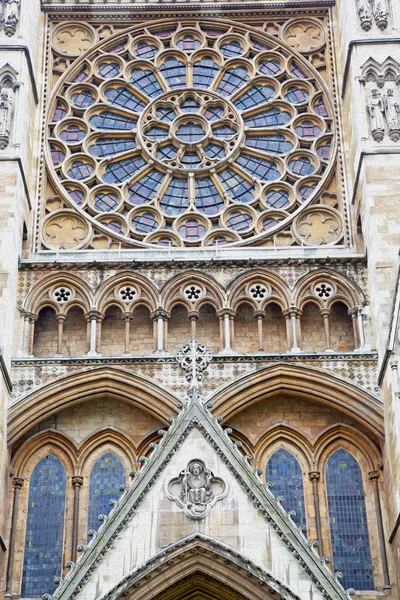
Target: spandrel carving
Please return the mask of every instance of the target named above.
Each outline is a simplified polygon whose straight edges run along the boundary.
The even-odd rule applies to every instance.
[[[166,491],[167,497],[176,502],[184,511],[187,516],[193,519],[200,519],[205,517],[218,500],[224,499],[228,492],[228,485],[221,478],[215,477],[211,470],[207,468],[203,461],[195,459],[189,462],[186,468],[182,470],[178,477],[173,479],[168,483]]]

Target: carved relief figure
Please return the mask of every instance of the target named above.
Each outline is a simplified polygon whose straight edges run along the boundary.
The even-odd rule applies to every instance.
[[[373,89],[367,105],[370,118],[371,127],[373,139],[376,141],[382,141],[384,136],[384,103],[381,95],[377,89]]]
[[[387,27],[388,23],[388,9],[387,5],[386,0],[375,0],[374,5],[374,15],[375,21],[379,29],[383,30]]]
[[[227,485],[222,479],[214,476],[211,470],[206,467],[203,461],[199,460],[193,460],[188,463],[186,468],[181,471],[178,478],[173,479],[168,483],[166,491],[168,497],[176,502],[179,506],[183,508],[187,516],[191,518],[198,519],[205,517],[216,502],[226,496],[228,490]]]
[[[398,141],[400,138],[400,104],[395,98],[393,89],[388,89],[385,99],[385,115],[386,119],[389,129],[389,134],[390,138],[394,141]]]
[[[4,149],[8,145],[10,136],[11,128],[11,124],[13,111],[14,101],[14,94],[12,89],[3,87],[0,92],[0,149]]]
[[[3,17],[4,21],[4,30],[7,36],[11,36],[15,34],[16,28],[19,20],[20,10],[20,0],[4,0],[4,13]]]
[[[361,27],[366,31],[370,30],[372,26],[372,12],[371,7],[370,0],[357,0],[359,17],[360,19]]]

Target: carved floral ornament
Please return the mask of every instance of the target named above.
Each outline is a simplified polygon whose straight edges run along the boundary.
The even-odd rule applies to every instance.
[[[283,42],[273,36],[243,25],[221,21],[151,24],[113,35],[85,52],[93,43],[93,33],[88,25],[64,23],[54,30],[53,45],[60,58],[80,55],[59,80],[49,106],[47,160],[51,183],[65,206],[90,225],[126,245],[195,246],[227,244],[246,244],[265,239],[292,222],[324,194],[335,168],[336,138],[331,101],[320,75],[299,52],[317,51],[326,43],[324,28],[316,19],[305,22],[294,19],[282,32]],[[338,240],[343,227],[330,227],[329,243]],[[299,236],[307,244],[318,238],[307,231]],[[326,233],[318,243],[325,243]]]
[[[222,500],[228,493],[228,484],[219,477],[215,477],[211,470],[207,468],[205,464],[202,460],[194,459],[189,462],[186,468],[181,471],[179,476],[169,481],[166,487],[166,494],[168,498],[176,502],[177,505],[182,508],[187,516],[193,519],[202,519],[208,514],[217,501]]]

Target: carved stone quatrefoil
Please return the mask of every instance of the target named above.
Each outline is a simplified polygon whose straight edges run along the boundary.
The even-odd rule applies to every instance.
[[[193,519],[200,519],[205,517],[209,512],[214,504],[225,497],[228,492],[228,484],[218,477],[215,477],[202,460],[194,459],[189,462],[186,468],[181,471],[179,476],[169,481],[166,487],[166,493],[168,498],[176,502],[184,511],[187,516]]]

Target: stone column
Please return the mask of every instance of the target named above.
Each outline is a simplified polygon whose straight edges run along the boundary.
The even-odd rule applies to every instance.
[[[199,311],[193,310],[188,312],[188,317],[190,321],[191,325],[191,338],[192,340],[196,340],[196,325],[200,315]]]
[[[64,326],[65,320],[66,322],[67,316],[64,314],[58,314],[56,315],[57,327],[57,349],[56,356],[62,356],[63,332]]]
[[[315,516],[316,528],[318,544],[319,544],[318,551],[321,557],[323,554],[323,544],[322,531],[320,510],[319,499],[318,486],[318,482],[320,478],[320,472],[316,471],[311,471],[313,472],[309,472],[309,477],[312,483],[313,491],[313,499]]]
[[[28,356],[32,356],[33,354],[34,333],[35,329],[35,323],[38,319],[38,315],[32,313],[24,312],[24,327],[23,350],[23,354]]]
[[[348,315],[351,317],[353,325],[353,331],[354,335],[355,347],[357,350],[361,350],[365,349],[365,340],[363,322],[363,306],[356,306],[348,310]]]
[[[331,310],[328,308],[324,308],[322,309],[321,309],[320,313],[323,319],[324,326],[325,340],[325,352],[334,352],[331,348],[330,329],[330,322]]]
[[[133,314],[129,312],[126,312],[122,313],[122,319],[125,323],[125,332],[124,351],[124,355],[129,355],[130,353],[130,326],[131,322],[133,319]]]
[[[158,355],[168,354],[165,348],[167,335],[166,334],[166,325],[170,317],[170,313],[169,313],[160,307],[151,314],[151,318],[157,323],[157,345],[154,354],[160,354]]]
[[[263,335],[263,320],[265,317],[265,311],[263,310],[257,310],[254,312],[254,316],[257,322],[258,336],[258,352],[264,352]]]
[[[235,353],[231,346],[231,321],[232,323],[236,312],[229,308],[224,308],[217,312],[217,317],[223,320],[223,330],[224,346],[220,353],[227,354],[233,354]]]
[[[18,515],[19,493],[24,483],[24,479],[18,477],[14,477],[12,483],[14,490],[14,497],[12,513],[12,519],[10,535],[10,539],[8,557],[6,580],[6,590],[4,598],[12,598],[12,594],[11,589],[12,585],[13,565],[14,561],[15,543]]]
[[[379,487],[379,480],[380,474],[378,470],[375,470],[368,473],[369,478],[372,483],[374,491],[374,500],[376,513],[379,543],[381,556],[384,585],[384,590],[389,590],[391,588],[387,557],[383,521],[380,498]]]
[[[98,329],[100,330],[100,324],[98,328],[98,321],[99,323],[103,320],[103,316],[98,310],[92,309],[85,315],[86,319],[90,321],[90,336],[89,340],[90,342],[89,347],[89,351],[87,352],[87,356],[99,356],[98,348],[98,344],[100,344],[100,337]]]
[[[83,478],[79,476],[73,476],[72,479],[72,484],[74,488],[74,494],[73,517],[72,544],[71,557],[72,562],[76,562],[77,555],[77,551],[79,528],[79,503],[80,489],[83,484]]]
[[[299,309],[294,306],[291,306],[282,313],[286,318],[290,320],[290,326],[289,330],[290,338],[290,347],[289,352],[300,352],[301,350],[298,344],[297,327],[297,321],[300,317],[302,313]]]

